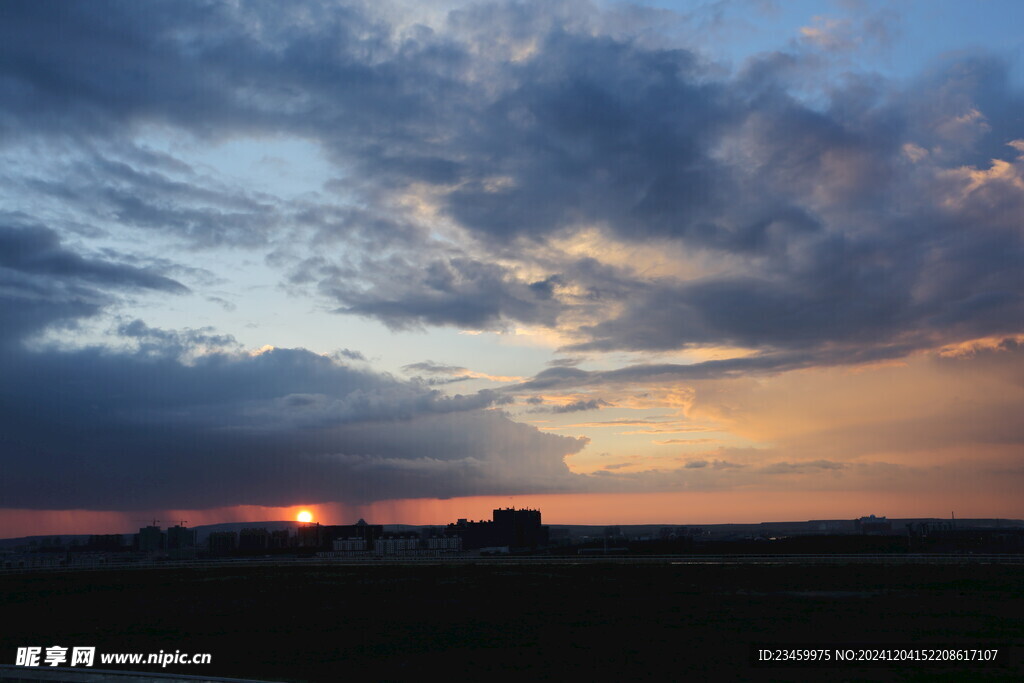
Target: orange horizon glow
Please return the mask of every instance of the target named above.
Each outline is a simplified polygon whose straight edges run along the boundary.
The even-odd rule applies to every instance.
[[[900,492],[826,491],[745,491],[728,491],[601,494],[559,494],[392,500],[360,505],[337,503],[295,506],[237,506],[213,509],[162,511],[158,519],[190,520],[190,527],[223,523],[297,520],[303,511],[322,524],[351,524],[360,518],[378,524],[446,525],[462,518],[474,520],[489,519],[494,508],[511,507],[541,509],[544,524],[559,525],[665,524],[670,525],[748,524],[819,519],[853,519],[872,514],[894,518],[949,518],[954,511],[957,518],[994,518],[1017,519],[1024,517],[1018,501],[1012,496],[993,495],[985,499],[949,491],[922,496],[910,496]],[[0,539],[37,535],[131,533],[148,524],[153,515],[130,511],[0,509]]]

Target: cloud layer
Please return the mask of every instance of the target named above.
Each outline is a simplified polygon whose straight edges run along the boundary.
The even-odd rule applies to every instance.
[[[662,30],[667,14],[633,7],[605,10],[586,2],[479,3],[416,20],[398,4],[309,2],[257,3],[5,2],[0,9],[0,176],[7,198],[0,221],[0,432],[4,451],[3,506],[35,507],[284,505],[300,500],[352,500],[677,486],[689,476],[852,475],[794,437],[765,462],[742,463],[728,451],[678,458],[676,474],[573,475],[563,459],[582,450],[587,439],[556,436],[516,422],[498,409],[545,390],[572,396],[527,410],[553,416],[627,405],[624,386],[684,386],[704,398],[711,383],[897,360],[967,344],[1003,345],[1001,359],[1016,359],[1024,312],[1024,104],[1005,60],[979,52],[959,53],[904,82],[846,69],[848,54],[892,35],[885,15],[872,18],[862,39],[848,22],[821,19],[784,47],[726,66]],[[299,348],[248,353],[223,329],[158,330],[133,305],[190,296],[221,275],[189,268],[187,254],[242,254],[273,271],[281,287],[339,316],[375,319],[394,332],[448,327],[469,331],[541,330],[574,357],[525,379],[427,361],[404,366],[411,380],[373,371],[360,351],[341,350],[333,360]],[[176,145],[266,144],[295,139],[318,151],[329,173],[309,192],[263,191],[175,153]],[[503,382],[503,388],[449,394],[436,388],[468,381]],[[75,340],[86,324],[109,325],[104,345]],[[731,349],[730,353],[684,361],[635,355],[692,353]],[[580,358],[616,358],[584,370]],[[44,345],[45,335],[62,339],[71,349]]]
[[[786,51],[762,54],[730,74],[689,49],[655,46],[639,36],[606,34],[605,16],[583,3],[489,4],[454,10],[436,26],[396,24],[388,12],[308,2],[274,9],[257,4],[72,7],[42,3],[8,3],[5,11],[3,127],[75,146],[94,139],[112,144],[110,152],[92,151],[63,178],[36,179],[32,189],[138,229],[167,231],[197,245],[267,245],[301,228],[336,248],[289,255],[292,282],[312,285],[342,313],[375,317],[393,328],[444,325],[481,329],[521,323],[561,329],[579,350],[666,350],[721,343],[769,351],[897,344],[916,346],[1015,332],[1021,313],[1021,151],[1020,94],[1009,85],[1006,64],[980,55],[948,61],[907,86],[851,74],[805,96],[836,47],[812,39]],[[212,139],[287,134],[315,140],[345,175],[330,185],[344,205],[289,203],[203,182],[192,169],[127,145],[133,134],[157,124]],[[586,230],[597,231],[605,252],[627,244],[647,245],[689,258],[649,277],[640,269],[560,248]],[[62,37],[42,56],[31,38],[59,28]],[[435,239],[439,226],[459,242]]]

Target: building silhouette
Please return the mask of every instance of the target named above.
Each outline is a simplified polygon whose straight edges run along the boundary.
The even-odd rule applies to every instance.
[[[877,517],[873,515],[862,517],[855,521],[855,529],[858,533],[865,534],[888,534],[892,533],[892,524],[885,516]]]
[[[238,550],[245,552],[261,552],[267,550],[270,545],[270,534],[266,528],[244,528],[239,532],[238,541]]]
[[[373,548],[376,555],[397,555],[417,553],[420,550],[422,541],[419,534],[384,534],[381,538],[377,538],[374,542]]]
[[[207,542],[209,553],[214,556],[230,555],[237,549],[238,541],[238,534],[231,531],[223,531],[221,532],[211,532],[207,538]]]
[[[366,523],[364,519],[360,519],[353,525],[321,525],[317,523],[306,524],[299,527],[297,533],[299,547],[327,551],[333,550],[335,540],[345,540],[360,541],[368,549],[373,548],[375,541],[383,536],[383,525],[373,525]]]
[[[276,550],[289,548],[291,544],[291,538],[288,529],[273,530],[270,533],[268,541],[270,549],[274,549]]]
[[[151,525],[141,528],[135,538],[137,547],[140,552],[158,552],[165,549],[166,541],[165,536],[159,526]]]
[[[461,518],[455,523],[448,526],[446,534],[461,537],[463,549],[477,549],[493,547],[515,548],[519,549],[534,548],[547,545],[549,541],[549,527],[541,525],[541,515],[540,510],[507,508],[493,510],[491,521],[469,521]]]
[[[176,525],[167,529],[166,534],[166,548],[169,550],[182,550],[194,548],[196,544],[196,533],[194,529],[189,529],[180,525]]]
[[[88,542],[84,545],[84,550],[102,552],[119,552],[127,549],[124,543],[124,537],[120,534],[100,534],[98,535],[90,535]]]

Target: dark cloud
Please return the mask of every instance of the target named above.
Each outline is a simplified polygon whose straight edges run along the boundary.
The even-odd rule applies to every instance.
[[[492,328],[503,325],[508,319],[553,326],[561,306],[551,300],[550,293],[519,281],[505,267],[472,259],[455,258],[448,260],[433,260],[416,269],[407,263],[364,263],[358,269],[360,280],[352,281],[346,277],[329,276],[320,281],[320,289],[325,295],[347,303],[336,312],[377,318],[393,329],[404,329],[426,325],[454,325],[471,328]],[[402,279],[395,279],[395,269],[406,272]]]
[[[229,353],[204,354],[184,363],[165,354],[92,351],[29,353],[4,364],[0,403],[5,470],[0,486],[6,506],[123,509],[158,507],[212,507],[237,504],[287,505],[297,501],[368,501],[392,498],[517,493],[571,488],[577,484],[561,459],[583,447],[587,440],[548,435],[485,408],[506,400],[492,392],[450,396],[368,371],[358,371],[307,351],[278,349],[254,356]],[[124,326],[126,333],[145,337],[150,345],[166,340],[171,348],[181,343],[181,336],[153,330],[138,322]]]
[[[438,363],[429,360],[427,361],[404,365],[402,369],[407,372],[420,372],[428,374],[457,375],[465,374],[469,369],[460,366],[456,366]]]
[[[693,445],[711,443],[717,443],[721,440],[712,438],[697,438],[693,439],[677,439],[657,440],[653,443],[660,445]]]
[[[481,374],[475,373],[464,367],[437,363],[428,360],[403,366],[402,369],[407,373],[421,373],[434,376],[424,378],[417,374],[414,379],[429,386],[438,386],[468,381],[474,379],[481,378]],[[514,400],[509,397],[508,402]]]
[[[539,373],[533,378],[525,382],[507,387],[507,391],[530,391],[591,385],[655,381],[708,379],[746,374],[753,372],[772,372],[808,366],[813,363],[801,355],[767,357],[753,357],[688,364],[635,365],[608,371],[586,371],[574,368],[550,368]]]
[[[762,474],[773,475],[798,474],[819,470],[842,470],[848,468],[849,464],[825,460],[817,460],[815,461],[790,463],[785,461],[774,463],[760,467],[758,472]]]
[[[8,225],[0,225],[0,268],[22,273],[28,276],[42,276],[52,280],[77,280],[101,286],[162,290],[173,293],[182,293],[188,291],[184,285],[152,271],[96,259],[88,259],[73,251],[62,246],[60,237],[53,230],[40,226],[17,227]]]
[[[463,224],[503,240],[519,234],[540,235],[585,221],[600,220],[631,234],[686,234],[721,199],[716,164],[710,162],[705,142],[731,118],[731,109],[722,101],[727,95],[716,84],[702,85],[695,76],[700,71],[693,54],[684,50],[664,51],[639,50],[612,40],[555,31],[541,36],[536,57],[506,71],[507,87],[477,119],[486,126],[478,138],[466,140],[480,151],[488,149],[489,155],[477,153],[476,183],[467,183],[449,197],[449,211]],[[506,190],[494,191],[482,180],[492,176],[512,178]]]
[[[0,225],[0,344],[16,344],[28,336],[54,325],[72,326],[78,320],[94,316],[114,301],[116,291],[153,291],[180,295],[189,291],[184,285],[151,269],[132,266],[105,258],[87,257],[65,246],[56,232],[41,225]]]
[[[742,468],[745,466],[724,460],[716,459],[709,460],[701,458],[691,459],[686,461],[682,468],[684,470],[692,470],[696,469],[707,470],[722,470]],[[795,469],[792,471],[799,471]]]
[[[585,400],[581,399],[567,404],[552,406],[548,408],[536,409],[536,412],[548,412],[556,414],[562,414],[595,410],[599,410],[607,406],[613,405],[601,399],[597,399]]]
[[[47,150],[51,154],[72,158],[74,162],[48,171],[49,178],[14,178],[10,181],[24,193],[37,195],[44,201],[59,201],[63,210],[74,210],[100,224],[112,221],[120,227],[168,233],[193,247],[211,248],[223,246],[246,247],[266,246],[275,232],[283,232],[286,218],[301,211],[299,206],[287,206],[279,200],[228,184],[197,172],[182,162],[173,163],[161,155],[129,143],[114,145],[102,153],[78,140],[59,144],[49,143]]]
[[[231,312],[237,309],[235,304],[221,297],[214,296],[210,296],[205,299],[211,303],[215,303],[221,306],[225,311]]]
[[[730,378],[752,375],[777,373],[817,366],[869,363],[904,357],[916,348],[910,343],[854,349],[841,348],[818,351],[792,351],[683,364],[639,364],[606,371],[587,371],[576,368],[555,367],[544,370],[525,382],[504,387],[505,391],[516,392],[571,388],[585,386],[654,382],[667,382]]]
[[[592,373],[574,368],[565,368],[558,367],[542,371],[533,379],[515,386],[514,389],[523,391],[538,390],[570,384],[580,384],[587,383],[593,375]]]
[[[367,361],[366,357],[360,351],[344,348],[335,352],[342,357],[350,360],[361,361]]]
[[[574,367],[580,364],[585,359],[578,357],[564,357],[553,359],[547,362],[547,366],[558,367]]]
[[[139,354],[145,356],[160,356],[175,359],[194,353],[203,353],[233,351],[240,350],[240,346],[231,335],[216,334],[213,328],[208,327],[196,330],[165,330],[148,326],[144,321],[136,319],[118,326],[117,333],[122,338],[134,340],[137,345]]]

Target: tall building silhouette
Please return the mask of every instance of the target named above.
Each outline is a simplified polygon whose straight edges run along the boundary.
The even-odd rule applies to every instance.
[[[181,550],[194,547],[196,544],[196,533],[194,529],[189,529],[181,525],[176,525],[167,529],[166,536],[166,546],[168,550]]]
[[[447,531],[449,535],[460,536],[464,549],[476,549],[490,547],[531,548],[547,545],[549,541],[549,527],[541,525],[541,514],[540,510],[507,508],[493,510],[491,521],[469,521],[463,518],[454,524],[449,524]]]
[[[135,538],[139,552],[157,552],[165,549],[165,536],[159,526],[151,525],[141,528]]]

